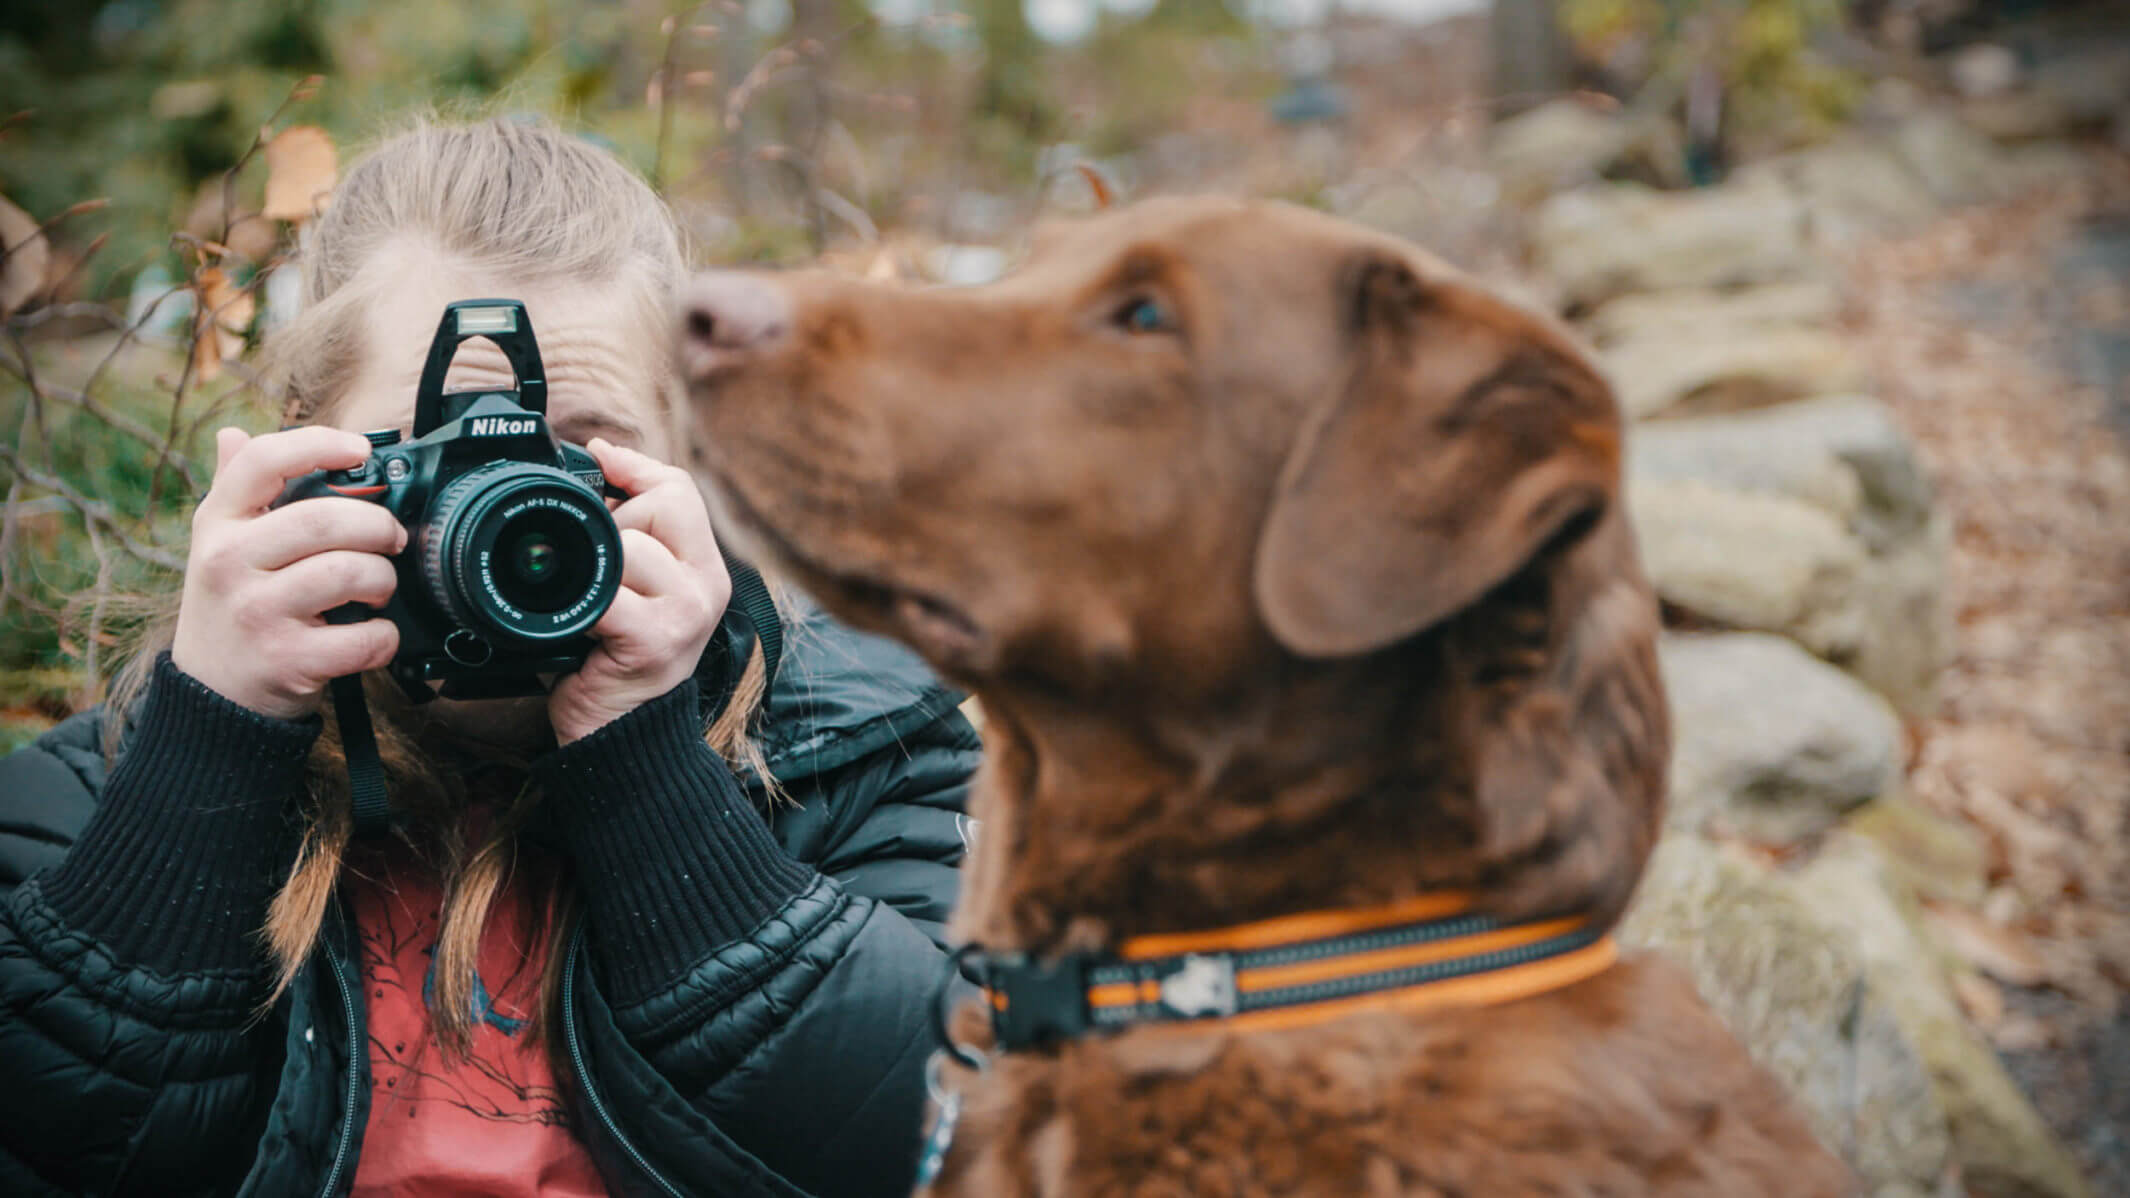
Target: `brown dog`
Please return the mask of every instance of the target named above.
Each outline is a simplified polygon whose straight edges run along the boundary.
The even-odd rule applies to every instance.
[[[1504,921],[1576,911],[1607,927],[1626,903],[1658,826],[1669,728],[1653,651],[1658,616],[1619,503],[1621,418],[1610,390],[1568,335],[1403,243],[1291,207],[1199,200],[1146,203],[1045,232],[1025,269],[989,288],[915,292],[823,275],[703,275],[691,296],[681,354],[725,525],[849,621],[902,638],[982,698],[989,751],[974,810],[982,825],[954,928],[994,953],[1058,954],[1311,912],[1359,911],[1452,890]],[[1832,1195],[1850,1184],[1776,1084],[1752,1063],[1674,967],[1633,955],[1589,978],[1504,1004],[1363,1013],[1266,1031],[1223,1020],[1133,1028],[998,1056],[983,1073],[949,1073],[966,1106],[935,1191],[989,1198],[1025,1194]]]

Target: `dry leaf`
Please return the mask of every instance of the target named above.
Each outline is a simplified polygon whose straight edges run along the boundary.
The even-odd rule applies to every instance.
[[[263,215],[300,224],[325,206],[326,197],[337,181],[337,155],[330,137],[319,126],[299,125],[284,130],[265,145],[264,153],[269,169]]]
[[[41,233],[39,223],[26,212],[0,196],[0,252],[5,254],[4,263],[0,263],[0,319],[10,315],[40,291],[45,283],[49,261],[49,242]]]
[[[2028,937],[2014,930],[1987,922],[1968,910],[1933,905],[1926,908],[1929,921],[1943,943],[1960,957],[1995,978],[2010,985],[2028,987],[2042,984],[2048,977],[2046,965]]]
[[[195,323],[196,335],[195,376],[199,382],[210,382],[219,376],[222,362],[238,357],[244,347],[244,335],[256,313],[256,303],[252,294],[233,285],[224,271],[216,266],[200,271],[194,282],[197,300]]]

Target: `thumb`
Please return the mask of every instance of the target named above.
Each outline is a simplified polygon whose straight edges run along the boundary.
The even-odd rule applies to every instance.
[[[231,460],[251,439],[250,435],[241,429],[234,427],[223,427],[216,432],[216,444],[217,458],[215,471],[218,475],[226,468]]]

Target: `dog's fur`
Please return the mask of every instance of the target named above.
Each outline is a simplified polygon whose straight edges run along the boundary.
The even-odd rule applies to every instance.
[[[1403,243],[1289,206],[1195,200],[1145,203],[1044,232],[1023,270],[989,288],[916,292],[818,274],[778,275],[789,326],[764,344],[690,359],[701,456],[729,529],[851,622],[900,637],[982,698],[988,754],[973,807],[982,824],[953,929],[959,938],[1038,955],[1315,910],[1366,907],[1437,888],[1469,888],[1502,917],[1583,909],[1611,921],[1624,907],[1658,827],[1670,732],[1653,648],[1658,616],[1620,504],[1620,415],[1611,391],[1570,336]],[[951,1075],[967,1106],[936,1193],[994,1198],[1028,1194],[1829,1195],[1849,1185],[1777,1084],[1751,1062],[1673,966],[1632,954],[1597,978],[1509,1005],[1425,1015],[1366,1015],[1294,1030],[1143,1029],[1000,1058],[984,1073]],[[1172,319],[1129,327],[1138,300],[1153,299]],[[959,1030],[981,1034],[972,1003]]]

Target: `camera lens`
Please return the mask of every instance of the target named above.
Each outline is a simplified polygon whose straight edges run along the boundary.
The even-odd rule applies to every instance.
[[[519,579],[535,584],[552,576],[558,566],[557,552],[551,540],[538,534],[529,534],[520,538],[511,558]]]
[[[546,465],[500,460],[470,470],[440,490],[423,523],[421,542],[424,574],[432,598],[464,626],[491,637],[529,641],[557,640],[580,634],[600,619],[619,589],[620,549],[618,532],[601,498],[571,475]]]
[[[589,539],[573,513],[545,506],[531,509],[507,522],[498,532],[496,557],[501,563],[495,582],[502,595],[513,605],[534,612],[552,612],[566,608],[584,593],[588,569],[594,559]]]

